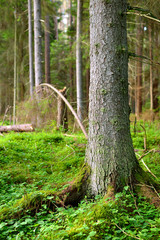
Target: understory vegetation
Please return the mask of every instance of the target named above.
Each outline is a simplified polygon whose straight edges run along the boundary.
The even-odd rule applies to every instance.
[[[70,206],[58,207],[53,196],[56,193],[61,191],[71,184],[81,171],[84,162],[86,145],[87,141],[81,133],[61,133],[56,131],[44,132],[36,132],[32,133],[12,133],[0,135],[0,240],[36,239],[38,240],[53,239],[78,239],[92,240],[97,239],[115,240],[124,239],[151,239],[156,240],[160,239],[160,210],[151,205],[147,199],[142,196],[136,196],[132,189],[126,186],[122,192],[116,194],[114,199],[105,198],[98,196],[93,200],[86,197],[76,206]],[[150,175],[158,182],[160,181],[160,173],[159,169],[160,163],[160,133],[159,131],[160,125],[157,121],[153,122],[133,121],[131,124],[131,131],[135,152],[141,164],[142,168],[146,171],[150,171]],[[156,192],[158,197],[160,193]]]

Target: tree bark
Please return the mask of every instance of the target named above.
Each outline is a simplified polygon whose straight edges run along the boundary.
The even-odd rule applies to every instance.
[[[50,34],[49,30],[50,32],[49,16],[46,16],[45,19],[45,82],[50,84],[51,83],[50,76]]]
[[[32,125],[30,124],[22,124],[20,125],[14,125],[4,126],[0,126],[0,132],[7,132],[11,131],[18,132],[30,132],[34,131],[34,129]]]
[[[33,97],[34,84],[33,69],[33,45],[32,30],[32,4],[31,0],[28,0],[28,24],[29,32],[28,36],[29,48],[29,73],[30,89],[30,95],[32,99]]]
[[[159,87],[158,89],[159,83],[159,66],[157,66],[156,69],[155,74],[155,78],[153,84],[153,108],[155,112],[158,112],[159,103],[158,100],[158,95],[159,97],[158,91]],[[159,51],[158,53],[157,49],[159,49],[159,28],[157,25],[157,28],[155,30],[155,43],[156,49],[155,47],[156,51],[155,54],[157,60],[159,57]]]
[[[35,85],[36,87],[40,85],[42,82],[42,54],[41,37],[41,1],[39,0],[34,0],[34,45],[35,63]]]
[[[153,23],[149,23],[149,47],[150,63],[150,110],[153,111],[153,47],[152,43],[153,39]]]
[[[86,72],[86,97],[87,105],[86,103],[87,107],[87,113],[88,115],[89,103],[89,93],[90,79],[90,68],[88,68]]]
[[[14,35],[15,33],[14,46],[14,84],[13,99],[13,124],[17,123],[16,122],[16,95],[17,83],[16,85],[17,81],[17,17],[16,8],[15,10],[15,28]]]
[[[58,42],[58,25],[57,16],[55,16],[53,17],[54,21],[54,26],[55,34],[55,38]]]
[[[81,17],[82,5],[82,0],[77,0],[77,26],[76,43],[76,78],[77,96],[77,114],[80,120],[82,121],[83,119],[83,95],[82,78],[82,61],[81,44],[81,21],[82,15]]]
[[[135,100],[136,106],[136,114],[138,118],[141,113],[142,113],[142,68],[142,61],[140,57],[137,62],[136,86],[136,96]],[[140,21],[137,21],[138,25],[137,30],[137,49],[136,51],[138,56],[142,56],[143,54],[143,25],[141,17],[136,19]]]
[[[57,129],[60,129],[61,126],[66,132],[68,129],[68,121],[67,112],[67,108],[65,103],[59,95],[58,97],[58,101],[57,108],[58,112],[57,117]],[[61,91],[60,89],[61,94],[66,98],[67,98],[66,89],[66,87],[64,87]]]
[[[74,102],[74,71],[73,66],[72,59],[71,59],[70,64],[69,68],[70,82],[70,99],[71,103]],[[70,12],[69,21],[70,29],[71,29],[73,24],[72,9],[72,0],[70,0],[69,5],[70,3]],[[72,54],[73,56],[72,49],[72,43],[73,39],[72,38],[72,34],[70,37],[70,50],[71,58],[72,58],[73,57]]]
[[[89,138],[86,156],[86,160],[91,169],[91,173],[88,186],[87,186],[89,194],[94,196],[98,194],[105,194],[111,184],[114,187],[115,191],[120,190],[126,185],[132,182],[134,173],[138,166],[138,162],[135,156],[130,133],[128,94],[128,54],[127,43],[126,20],[127,3],[126,0],[114,0],[110,1],[98,0],[90,0],[90,60],[91,64],[90,77],[90,92],[89,115]]]

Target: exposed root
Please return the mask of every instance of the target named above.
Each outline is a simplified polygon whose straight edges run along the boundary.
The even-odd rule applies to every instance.
[[[0,220],[3,220],[13,218],[19,218],[25,215],[26,211],[30,210],[31,214],[33,215],[37,212],[39,211],[43,204],[46,204],[51,211],[55,211],[57,207],[64,207],[68,205],[75,206],[80,202],[85,195],[86,191],[86,184],[90,171],[88,166],[84,165],[81,171],[81,172],[75,180],[65,189],[60,192],[48,191],[38,191],[30,194],[26,194],[23,198],[17,201],[13,206],[9,207],[5,207],[0,210]]]
[[[136,185],[140,186],[140,190],[139,194],[146,197],[149,202],[155,206],[157,208],[159,208],[160,206],[160,197],[157,191],[153,186],[153,185],[151,186],[143,184],[138,184]]]
[[[140,169],[140,170],[137,174],[136,172],[135,178],[137,182],[136,181],[134,185],[135,187],[135,191],[138,195],[146,197],[152,205],[153,204],[156,208],[160,207],[160,197],[159,193],[160,189],[159,183],[158,183],[149,175],[150,174],[144,171],[145,170]]]

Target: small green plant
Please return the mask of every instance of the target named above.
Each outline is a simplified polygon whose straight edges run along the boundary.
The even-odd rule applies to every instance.
[[[116,194],[115,200],[102,198],[101,196],[97,196],[95,200],[86,198],[76,207],[72,207],[58,208],[55,203],[53,193],[62,190],[69,186],[71,181],[78,175],[84,162],[86,144],[86,140],[82,134],[76,134],[68,136],[62,134],[55,131],[55,132],[14,133],[5,134],[0,137],[0,218],[0,239],[5,240],[30,239],[43,240],[68,240],[82,240],[115,239],[119,240],[124,239],[129,240],[136,239],[155,240],[159,239],[160,233],[160,211],[148,203],[146,199],[142,197],[137,197],[127,185],[122,192]],[[131,131],[134,147],[136,151],[137,157],[147,153],[144,160],[147,165],[157,177],[158,181],[160,179],[159,166],[160,162],[159,151],[159,131],[157,122],[153,123],[139,121],[136,125],[136,129],[131,123]],[[148,149],[144,151],[144,128],[146,133]],[[150,150],[156,150],[149,153]]]

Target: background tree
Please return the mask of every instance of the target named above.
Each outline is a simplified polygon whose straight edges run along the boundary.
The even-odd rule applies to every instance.
[[[40,85],[42,82],[42,41],[41,24],[41,1],[39,0],[34,0],[34,46],[35,64],[35,85],[36,87]]]
[[[33,95],[33,91],[34,83],[33,66],[33,39],[32,34],[33,36],[32,31],[33,31],[32,28],[32,4],[31,0],[28,0],[28,32],[29,30],[28,36],[29,52],[29,72],[30,88],[30,95],[32,99]]]
[[[80,120],[83,120],[83,95],[82,78],[82,61],[81,44],[81,29],[82,11],[82,0],[77,0],[77,21],[76,38],[76,79],[77,97],[77,113]]]
[[[45,79],[46,83],[50,83],[51,82],[50,77],[50,26],[49,17],[48,14],[45,18]]]
[[[137,47],[136,52],[138,56],[140,56],[138,60],[137,59],[137,64],[136,81],[136,100],[135,98],[136,104],[136,115],[139,117],[142,112],[142,88],[143,66],[141,57],[143,54],[143,35],[144,29],[143,31],[144,25],[143,27],[142,17],[138,18],[139,21],[137,21]]]

